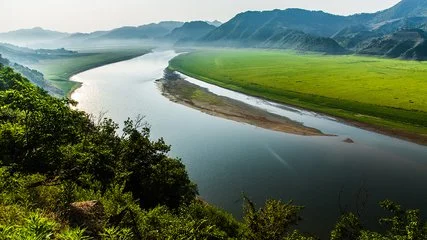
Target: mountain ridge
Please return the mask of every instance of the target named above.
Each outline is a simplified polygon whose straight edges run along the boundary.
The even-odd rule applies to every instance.
[[[427,30],[427,0],[403,0],[389,8],[375,13],[364,13],[345,16],[337,15],[320,11],[316,11],[293,8],[282,10],[277,9],[264,11],[247,11],[238,14],[228,21],[222,24],[218,21],[208,22],[195,21],[189,22],[166,21],[138,26],[127,26],[105,31],[99,31],[91,33],[76,33],[72,34],[60,33],[62,37],[57,43],[62,44],[95,44],[102,41],[128,40],[147,41],[156,44],[172,42],[179,46],[205,46],[224,47],[287,48],[308,51],[317,51],[335,54],[339,53],[360,52],[383,56],[383,52],[373,52],[380,47],[371,47],[387,38],[393,38],[393,33],[406,34],[412,34],[404,29],[414,29]],[[45,29],[34,27],[33,31],[41,31]],[[46,35],[53,34],[48,29]],[[0,42],[5,34],[0,34]],[[417,55],[416,59],[425,59]],[[209,27],[211,23],[217,26]]]

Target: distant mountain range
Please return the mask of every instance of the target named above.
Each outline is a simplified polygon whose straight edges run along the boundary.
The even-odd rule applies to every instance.
[[[65,33],[46,30],[39,27],[28,29],[23,29],[4,33],[0,33],[0,42],[7,43],[34,48],[39,48],[43,46],[65,47],[72,46],[84,46],[92,43],[110,41],[121,41],[130,40],[134,41],[143,40],[147,40],[166,41],[174,43],[177,41],[185,39],[197,39],[219,26],[222,23],[218,21],[209,22],[197,21],[187,23],[174,21],[166,21],[158,23],[154,23],[138,26],[127,26],[114,29],[107,31],[97,31],[89,33]]]
[[[5,40],[26,39],[29,41],[36,41],[49,40],[58,39],[64,37],[68,35],[67,33],[60,32],[48,30],[43,29],[39,27],[34,27],[36,28],[28,29],[22,29],[14,31],[12,31],[4,33],[0,33],[0,39]]]
[[[311,11],[300,9],[294,9],[263,11],[250,11],[239,14],[225,23],[196,21],[187,23],[170,21],[133,27],[125,27],[114,29],[110,31],[100,31],[87,34],[81,33],[69,34],[50,31],[38,28],[27,30],[21,30],[0,34],[0,41],[23,39],[47,39],[63,46],[78,44],[82,45],[104,41],[117,41],[134,40],[138,41],[151,40],[155,43],[168,43],[177,46],[201,46],[293,49],[305,51],[315,51],[336,54],[355,53],[398,58],[425,60],[427,56],[424,50],[427,27],[427,0],[403,0],[391,8],[375,13],[340,16],[318,11]]]
[[[420,36],[426,36],[422,32],[426,30],[427,22],[427,0],[403,0],[392,8],[372,14],[360,14],[348,16],[339,16],[319,11],[309,11],[301,9],[291,9],[256,12],[252,11],[239,14],[199,40],[206,45],[255,47],[268,48],[288,48],[300,50],[315,51],[330,53],[341,53],[352,52],[383,56],[416,59],[425,59],[423,48],[424,39]],[[404,39],[409,52],[405,53],[401,40],[396,39]],[[392,53],[384,52],[388,47],[390,52],[395,46],[401,50]],[[407,29],[417,29],[417,36],[411,31],[403,31]],[[387,42],[387,47],[381,46]]]
[[[71,56],[78,53],[77,52],[64,49],[65,48],[57,49],[33,49],[22,47],[15,46],[10,44],[0,43],[0,54],[4,57],[13,62],[18,62],[24,64],[28,64],[36,62],[40,60],[46,59],[50,59],[58,57]]]
[[[152,24],[144,25],[136,27],[123,27],[112,30],[98,37],[101,39],[115,39],[113,40],[122,39],[138,39],[157,38],[162,37],[168,34],[173,30],[180,27],[185,23],[179,22],[167,21],[169,22],[161,22],[157,24]]]

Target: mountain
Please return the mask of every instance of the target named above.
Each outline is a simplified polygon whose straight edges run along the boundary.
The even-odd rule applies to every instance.
[[[347,50],[340,46],[337,42],[330,38],[324,37],[320,37],[312,35],[307,34],[301,31],[287,29],[270,36],[266,39],[258,44],[254,45],[254,47],[261,48],[284,49],[291,49],[303,51],[309,51],[322,52],[330,54],[343,54],[348,52]]]
[[[216,27],[220,27],[218,26],[222,25],[222,22],[218,21],[219,20],[216,20],[212,21],[204,21],[210,25],[212,25]]]
[[[3,39],[14,39],[18,38],[33,39],[37,40],[56,39],[69,35],[66,33],[48,30],[38,27],[34,27],[36,28],[28,29],[22,29],[14,31],[12,31],[4,33],[0,33],[0,38]]]
[[[356,25],[345,28],[340,31],[331,37],[335,40],[341,45],[346,48],[354,50],[359,49],[364,47],[376,38],[380,38],[393,33],[399,31],[403,29],[423,29],[427,22],[427,17],[411,17],[405,18],[397,19],[393,21],[389,21],[385,23],[373,25]]]
[[[358,52],[361,54],[375,55],[393,58],[398,58],[420,60],[427,60],[427,33],[422,30],[418,29],[409,29],[405,30],[402,30],[378,39],[373,40],[368,46]]]
[[[427,17],[427,0],[403,0],[391,8],[379,12],[372,15],[374,16],[370,23],[379,23],[392,20],[411,17]]]
[[[200,42],[206,45],[237,47],[285,48],[289,48],[301,50],[326,52],[331,53],[343,53],[347,51],[340,46],[332,39],[327,38],[341,29],[354,23],[354,20],[342,16],[338,16],[318,11],[309,11],[298,9],[288,9],[286,10],[278,10],[258,12],[251,11],[239,14],[229,21],[225,23],[202,38]]]
[[[70,51],[63,48],[51,50],[52,49],[33,49],[22,47],[15,46],[10,44],[0,43],[0,53],[6,58],[13,62],[26,63],[33,63],[43,59],[50,59],[58,57],[71,56],[79,53],[74,51]]]
[[[0,33],[0,42],[5,42],[13,44],[26,45],[30,45],[39,42],[53,41],[64,37],[68,35],[68,33],[59,32],[55,31],[48,30],[38,27],[30,29],[22,29],[8,32],[4,33]]]
[[[170,40],[178,46],[207,46],[230,47],[283,48],[331,53],[360,52],[391,57],[397,55],[377,50],[390,48],[393,43],[397,44],[395,49],[402,49],[401,42],[403,35],[408,34],[407,39],[415,39],[406,43],[409,49],[415,49],[412,55],[402,53],[398,57],[406,58],[423,59],[421,46],[409,44],[409,42],[419,42],[421,34],[415,38],[413,32],[414,30],[427,31],[427,0],[403,0],[391,8],[375,13],[340,16],[318,11],[311,11],[300,9],[294,9],[263,11],[250,11],[241,13],[222,25],[219,21],[207,22],[197,21],[186,23],[170,21],[149,24],[136,27],[123,27],[107,31],[99,31],[91,33],[80,33],[70,34],[46,30],[40,28],[26,29],[0,34],[0,41],[10,42],[14,43],[18,41],[22,45],[28,46],[39,41],[50,41],[53,45],[42,45],[41,48],[54,48],[67,46],[72,47],[124,44],[139,44],[143,42],[147,44],[170,44]],[[35,46],[40,49],[40,44]],[[126,41],[122,40],[137,40],[135,41]]]
[[[164,37],[168,39],[175,41],[193,41],[199,39],[215,29],[216,29],[216,27],[207,23],[208,22],[198,21],[194,21],[192,22],[188,22],[183,25],[183,26],[176,28],[174,30]]]
[[[299,9],[288,9],[284,10],[262,11],[251,11],[239,14],[229,21],[223,24],[205,38],[208,41],[248,39],[260,34],[269,34],[272,32],[288,29],[300,30],[306,33],[325,37],[329,37],[344,28],[353,25],[357,23],[357,18],[351,18],[329,14],[321,11],[310,11]]]
[[[66,41],[81,41],[96,38],[106,34],[109,31],[94,31],[96,32],[86,33],[74,33],[67,36],[61,39],[61,40]]]
[[[109,39],[113,40],[126,39],[153,39],[162,37],[168,34],[173,30],[182,26],[185,23],[172,21],[168,21],[166,22],[161,22],[156,24],[154,23],[146,25],[135,27],[123,27],[112,30],[94,39],[95,40],[102,39],[100,40]]]

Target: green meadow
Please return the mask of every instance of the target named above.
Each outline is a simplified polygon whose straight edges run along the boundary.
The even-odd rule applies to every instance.
[[[339,117],[373,125],[387,131],[394,130],[419,134],[427,136],[427,62],[407,61],[358,56],[336,56],[286,51],[262,50],[203,50],[181,55],[170,61],[170,68],[207,82],[251,95],[324,113]]]
[[[148,53],[149,50],[145,49],[113,49],[111,50],[99,50],[96,52],[80,53],[74,56],[44,60],[42,60],[37,63],[32,65],[31,67],[43,73],[46,80],[50,81],[54,86],[59,88],[63,91],[65,95],[69,95],[74,90],[80,86],[79,83],[69,80],[72,76],[81,72],[104,65],[129,59]]]

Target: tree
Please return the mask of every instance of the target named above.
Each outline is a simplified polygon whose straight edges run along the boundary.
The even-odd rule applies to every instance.
[[[302,206],[293,205],[292,202],[284,203],[277,200],[267,200],[263,208],[256,211],[255,204],[245,197],[244,210],[244,222],[248,230],[245,237],[251,240],[285,240],[300,239],[312,239],[309,237],[305,237],[297,231],[293,230],[292,227],[296,226],[301,219],[300,212],[303,208]]]

